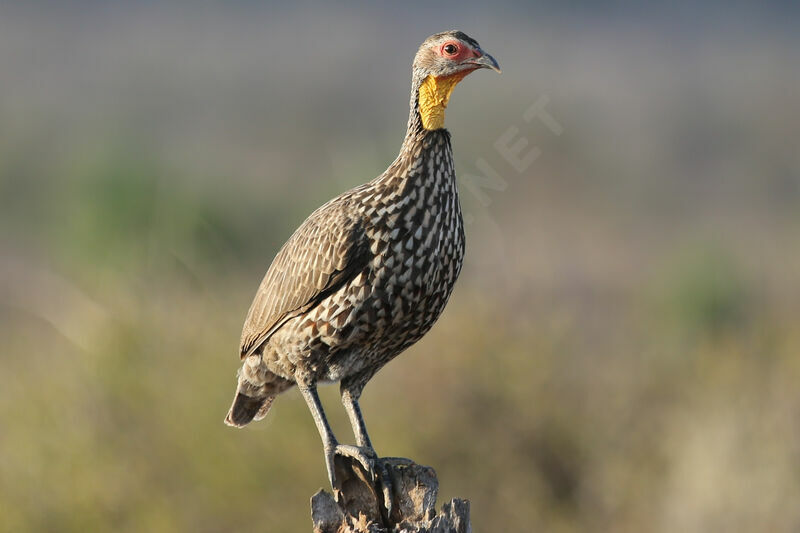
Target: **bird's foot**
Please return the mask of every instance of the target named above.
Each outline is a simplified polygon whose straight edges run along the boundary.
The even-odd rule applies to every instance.
[[[370,447],[363,447],[339,444],[335,448],[334,455],[351,458],[361,464],[366,472],[368,472],[375,480],[375,469],[378,458],[376,452]]]
[[[380,459],[372,447],[364,447],[349,445],[336,445],[332,453],[334,478],[331,483],[332,488],[337,492],[341,490],[343,485],[355,474],[381,494],[385,511],[390,514],[392,510],[392,494],[391,490],[392,484],[387,466]],[[354,467],[357,462],[363,469],[363,473],[368,477],[366,478],[361,474],[356,473]],[[340,478],[336,476],[338,466],[338,472],[342,474]],[[340,457],[338,465],[335,460],[336,456]]]
[[[333,489],[339,489],[338,485],[341,480],[337,479],[336,472],[336,456],[344,457],[352,459],[358,462],[363,468],[366,473],[371,477],[371,481],[375,481],[375,465],[378,458],[373,449],[369,448],[365,448],[349,445],[335,444],[336,443],[325,447],[325,455],[326,467],[330,484]]]
[[[337,446],[336,443],[332,445],[324,447],[324,453],[327,473],[329,482],[331,487],[335,490],[336,486],[335,465],[334,459]]]

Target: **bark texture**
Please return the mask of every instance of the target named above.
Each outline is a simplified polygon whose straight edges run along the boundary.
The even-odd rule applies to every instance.
[[[349,457],[335,456],[337,487],[332,495],[322,489],[311,498],[311,510],[314,533],[472,533],[469,517],[470,506],[468,501],[456,498],[445,504],[437,514],[435,507],[438,490],[438,482],[435,471],[430,467],[419,465],[408,459],[400,458],[380,458],[375,461],[374,471],[379,473],[375,477],[361,464]]]

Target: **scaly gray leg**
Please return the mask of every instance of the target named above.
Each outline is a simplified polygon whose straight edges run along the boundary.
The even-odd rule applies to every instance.
[[[341,400],[349,418],[356,440],[357,445],[361,447],[368,448],[374,452],[374,449],[369,438],[366,428],[364,419],[359,406],[358,401],[360,394],[360,390],[355,391],[342,383],[340,390],[341,394]]]
[[[339,445],[333,433],[325,415],[316,389],[316,384],[297,385],[307,404],[317,427],[323,443],[328,478],[332,488],[336,488],[336,483],[334,463],[334,456],[337,454],[351,457],[359,461],[367,471],[374,473],[375,456],[371,449],[366,450],[353,446]]]
[[[342,381],[340,387],[341,399],[349,418],[359,449],[367,451],[375,460],[374,464],[377,468],[370,469],[374,477],[379,480],[387,513],[391,514],[392,509],[391,486],[391,479],[385,464],[379,460],[369,438],[363,416],[358,403],[361,393],[366,382],[372,374],[365,378],[357,376]]]
[[[309,385],[299,385],[299,389],[309,408],[322,440],[324,449],[328,478],[333,488],[335,480],[333,457],[337,442],[325,415],[316,389],[316,383]]]

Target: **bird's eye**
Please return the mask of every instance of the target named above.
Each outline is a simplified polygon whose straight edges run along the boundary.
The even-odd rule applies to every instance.
[[[458,50],[458,48],[455,44],[449,43],[449,44],[444,45],[443,50],[447,55],[451,55],[451,56],[456,54]]]

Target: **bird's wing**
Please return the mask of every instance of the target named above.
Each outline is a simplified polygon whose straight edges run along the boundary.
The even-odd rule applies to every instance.
[[[339,197],[324,205],[311,214],[279,251],[263,279],[248,313],[243,329],[239,353],[243,359],[260,346],[287,320],[305,312],[361,272],[368,262],[368,247],[360,221],[348,215],[351,199],[346,197]]]

